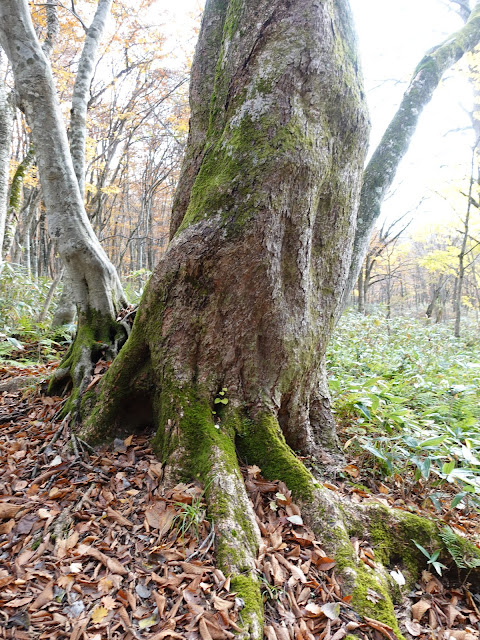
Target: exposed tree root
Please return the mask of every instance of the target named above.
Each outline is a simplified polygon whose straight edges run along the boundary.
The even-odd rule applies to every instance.
[[[258,551],[259,532],[239,468],[239,459],[259,466],[267,479],[284,481],[302,510],[302,517],[313,529],[324,547],[336,560],[344,595],[352,594],[351,604],[359,614],[377,620],[391,627],[399,639],[403,637],[395,616],[394,605],[401,597],[400,589],[390,575],[391,570],[399,568],[412,586],[425,564],[425,559],[414,545],[412,539],[428,547],[443,548],[435,524],[413,514],[385,507],[377,503],[354,505],[323,486],[302,463],[287,444],[276,416],[268,411],[257,411],[254,418],[230,405],[218,414],[212,412],[218,408],[211,394],[189,391],[164,384],[164,389],[156,396],[153,423],[158,429],[152,444],[164,467],[164,483],[171,484],[179,479],[200,481],[204,486],[209,515],[215,523],[215,535],[218,566],[232,578],[232,587],[246,603],[242,613],[244,631],[241,638],[256,640],[263,637],[263,605],[255,562]],[[111,437],[125,406],[120,390],[130,390],[129,380],[140,380],[146,371],[151,374],[148,358],[143,374],[127,370],[127,358],[115,372],[111,369],[108,376],[115,375],[118,385],[105,385],[95,413],[85,424],[80,435],[95,440]],[[368,567],[358,557],[350,539],[368,540],[375,551],[375,570]],[[471,544],[467,552],[476,558],[480,555]],[[480,574],[477,568],[469,580],[480,581]]]
[[[78,413],[81,400],[90,383],[94,367],[99,360],[114,360],[127,337],[126,332],[123,326],[110,317],[92,313],[87,317],[80,317],[76,336],[72,344],[49,383],[48,390],[50,394],[63,394],[71,388],[72,392],[63,409],[64,413],[71,412],[75,417]]]
[[[43,379],[41,376],[18,376],[9,379],[2,383],[0,383],[0,393],[6,392],[10,392],[25,388],[30,386],[34,387],[33,386],[38,383]]]

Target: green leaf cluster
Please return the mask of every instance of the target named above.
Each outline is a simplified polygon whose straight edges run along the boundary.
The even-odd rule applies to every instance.
[[[451,326],[433,325],[411,318],[386,319],[380,316],[367,317],[348,311],[340,322],[329,349],[327,364],[330,372],[330,387],[338,420],[342,423],[344,432],[349,436],[347,446],[355,446],[369,456],[376,471],[385,476],[411,471],[412,482],[430,483],[439,488],[437,498],[433,495],[432,502],[439,507],[447,485],[455,486],[458,491],[450,506],[459,506],[466,501],[480,506],[480,345],[476,336],[467,330],[462,339],[454,338]]]

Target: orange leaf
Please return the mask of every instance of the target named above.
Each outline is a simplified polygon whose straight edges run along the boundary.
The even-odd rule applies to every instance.
[[[314,561],[317,568],[322,571],[327,571],[334,567],[336,565],[336,561],[332,558],[328,557],[320,557],[315,561]]]
[[[357,478],[360,474],[360,473],[357,466],[355,465],[350,464],[345,467],[344,470],[347,473],[352,477]]]

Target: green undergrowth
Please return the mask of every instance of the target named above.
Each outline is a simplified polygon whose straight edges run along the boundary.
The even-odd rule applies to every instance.
[[[348,311],[341,320],[329,348],[328,365],[334,408],[345,441],[350,449],[363,455],[375,472],[384,477],[409,472],[411,480],[432,488],[431,499],[437,509],[443,500],[453,498],[451,506],[480,505],[480,344],[474,331],[466,331],[463,338],[455,338],[451,327],[405,317],[388,320],[378,315],[367,317]]]
[[[61,292],[61,286],[57,287],[44,318],[40,320],[52,282],[49,277],[35,277],[22,265],[6,262],[0,275],[0,361],[8,365],[22,365],[61,359],[64,351],[71,343],[77,328],[77,323],[54,328],[51,327],[52,320]],[[127,274],[123,279],[124,292],[128,300],[135,304],[139,302],[146,283],[152,273],[146,269],[141,269]]]
[[[64,327],[50,331],[51,317],[48,313],[44,321],[39,320],[52,282],[46,277],[35,277],[23,266],[9,263],[5,263],[0,278],[0,360],[5,364],[26,364],[58,359],[58,355],[71,340],[73,327]],[[54,296],[50,309],[55,309],[56,299]]]

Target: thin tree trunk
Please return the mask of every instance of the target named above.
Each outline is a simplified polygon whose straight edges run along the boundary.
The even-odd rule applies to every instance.
[[[46,298],[44,304],[42,311],[38,318],[38,322],[44,322],[48,314],[48,311],[58,285],[63,276],[64,268],[62,267],[58,272],[54,278],[51,284]]]
[[[14,111],[7,91],[3,81],[2,54],[0,49],[0,249],[3,245],[7,218],[9,175],[10,151],[13,127],[13,117]],[[3,267],[3,255],[0,250],[0,273]]]
[[[7,258],[11,251],[20,217],[23,202],[24,182],[25,176],[27,172],[34,163],[35,157],[33,147],[30,147],[25,156],[17,167],[10,186],[8,202],[7,217],[5,228],[5,233],[3,239],[3,248],[2,253],[4,258]]]
[[[469,237],[470,218],[472,203],[473,186],[475,181],[475,173],[478,173],[478,168],[476,168],[477,152],[478,138],[472,153],[471,171],[467,203],[467,208],[465,218],[462,222],[464,226],[461,248],[458,257],[458,277],[456,283],[456,293],[454,305],[455,307],[455,322],[454,333],[455,337],[460,337],[463,286],[465,274],[465,258],[467,251],[467,245]]]
[[[106,349],[115,352],[122,328],[115,322],[116,313],[126,301],[117,274],[96,237],[88,220],[72,163],[66,131],[56,96],[54,83],[49,64],[36,37],[26,0],[5,0],[0,5],[0,41],[12,65],[17,92],[28,121],[36,154],[40,180],[48,216],[49,231],[58,244],[58,249],[72,283],[75,299],[79,313],[79,326],[74,347],[59,370],[59,375],[71,375],[76,387],[81,388],[92,369],[92,362],[97,358],[98,344],[106,345]]]
[[[417,67],[397,111],[365,169],[351,264],[344,297],[345,301],[357,281],[359,270],[366,254],[375,224],[380,214],[383,201],[394,179],[400,163],[408,149],[423,109],[430,101],[445,72],[467,52],[473,50],[480,40],[480,3],[477,3],[464,27],[452,35],[439,45],[428,52]]]
[[[90,86],[93,76],[100,43],[105,29],[106,23],[111,6],[113,0],[99,0],[96,12],[91,24],[86,33],[85,40],[78,66],[73,90],[69,132],[70,148],[75,172],[79,186],[81,197],[84,198],[85,180],[85,160],[86,126],[87,111],[90,94]]]
[[[25,175],[34,162],[35,158],[32,146],[31,146],[23,159],[19,164],[14,175],[9,191],[6,218],[3,220],[0,213],[0,262],[10,254],[14,242],[23,199],[23,187]],[[50,56],[59,33],[59,24],[54,0],[47,0],[46,9],[47,35],[42,45],[42,49],[47,60]],[[6,145],[10,148],[11,128],[15,109],[14,105],[15,97],[12,92],[6,99],[10,106],[10,132],[0,131],[0,145]],[[3,89],[3,84],[0,88],[0,103]],[[7,189],[8,187],[8,163],[7,165]],[[30,272],[31,267],[28,261],[28,271]],[[10,158],[9,152],[7,161],[9,164]]]
[[[364,283],[364,270],[363,266],[360,270],[357,284],[358,290],[358,312],[364,314],[365,314],[365,300],[364,296],[365,292]]]

